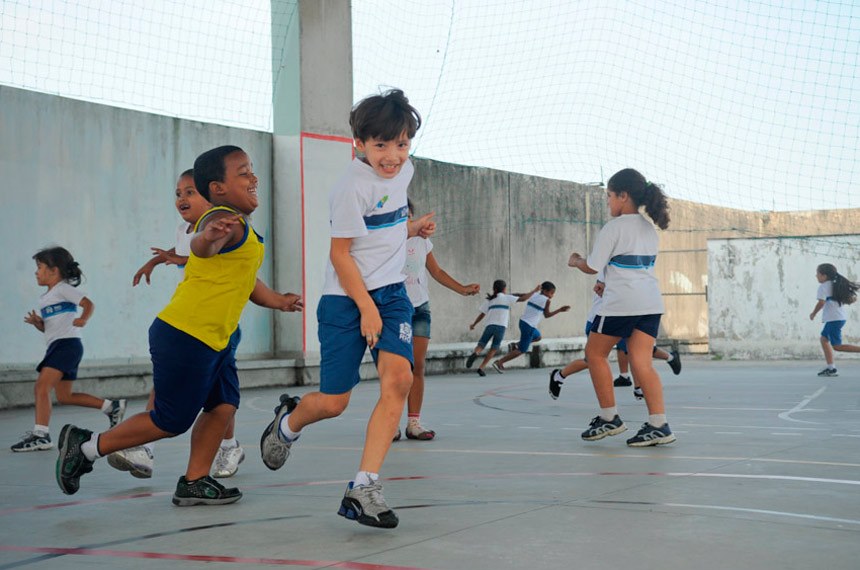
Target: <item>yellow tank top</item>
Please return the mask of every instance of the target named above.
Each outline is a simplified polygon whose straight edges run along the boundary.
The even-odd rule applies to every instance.
[[[264,252],[263,239],[254,231],[249,222],[243,219],[244,235],[239,243],[224,249],[210,258],[196,257],[192,251],[186,264],[184,279],[178,286],[169,304],[159,313],[158,318],[170,325],[196,338],[216,351],[221,351],[228,345],[229,337],[237,328],[241,314],[256,284],[257,272],[262,263]],[[214,212],[223,211],[238,214],[235,210],[224,206],[218,206],[209,210],[200,218],[195,226],[195,233],[205,218]]]

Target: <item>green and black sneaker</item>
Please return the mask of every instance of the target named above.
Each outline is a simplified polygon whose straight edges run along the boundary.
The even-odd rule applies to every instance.
[[[79,480],[81,476],[93,470],[93,462],[87,459],[80,446],[91,439],[92,432],[66,423],[61,431],[58,444],[59,453],[56,465],[56,480],[63,493],[71,495],[79,491]]]
[[[172,501],[174,505],[181,506],[210,505],[223,505],[233,503],[242,498],[242,492],[237,488],[226,488],[217,481],[208,475],[193,481],[188,481],[184,475],[179,480]]]

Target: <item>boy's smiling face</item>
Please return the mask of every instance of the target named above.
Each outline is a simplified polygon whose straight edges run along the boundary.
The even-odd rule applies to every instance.
[[[184,176],[179,178],[175,192],[175,205],[181,217],[187,222],[193,224],[210,208],[210,204],[203,196],[198,193],[194,184],[193,177],[189,176]]]
[[[355,139],[355,146],[357,151],[364,154],[364,161],[370,165],[376,174],[385,179],[391,179],[397,176],[408,159],[411,145],[411,140],[405,131],[395,140],[385,141],[371,137],[365,141]]]
[[[210,186],[210,194],[214,205],[226,205],[234,208],[249,216],[258,206],[257,188],[258,180],[253,171],[253,166],[247,154],[241,151],[236,151],[224,157],[224,180],[220,182],[213,182]]]

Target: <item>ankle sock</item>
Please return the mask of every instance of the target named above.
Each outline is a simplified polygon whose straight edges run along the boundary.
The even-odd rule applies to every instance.
[[[600,416],[603,420],[608,421],[612,421],[617,414],[618,416],[617,407],[615,406],[607,408],[600,408]]]
[[[49,436],[49,426],[43,425],[35,424],[33,430],[33,435],[45,436]]]
[[[234,448],[238,446],[238,442],[237,441],[234,436],[234,438],[227,439],[223,439],[220,445],[221,448],[225,449],[229,449]]]
[[[280,422],[278,433],[279,436],[284,442],[289,443],[295,441],[301,435],[301,431],[297,432],[294,432],[289,428],[288,421],[289,414],[283,416]]]
[[[379,474],[365,471],[358,471],[354,479],[354,486],[364,486],[369,485],[377,481],[379,477]]]
[[[661,427],[667,423],[665,414],[649,414],[648,423],[655,427]]]
[[[81,445],[81,451],[90,462],[93,462],[101,456],[99,452],[98,447],[99,434],[94,433],[89,440]]]
[[[112,409],[113,405],[113,401],[106,398],[100,408],[103,413],[108,414],[109,414]]]

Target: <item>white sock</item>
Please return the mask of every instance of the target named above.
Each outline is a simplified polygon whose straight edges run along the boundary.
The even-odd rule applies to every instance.
[[[365,471],[358,471],[354,479],[354,486],[364,486],[369,485],[377,481],[379,477],[379,474]]]
[[[672,362],[674,359],[674,354],[670,352],[669,355],[669,359],[668,357],[667,362]]]
[[[154,443],[147,443],[142,446],[146,449],[152,454],[154,453]]]
[[[649,414],[648,423],[655,427],[662,427],[666,422],[666,414]]]
[[[408,426],[411,427],[416,428],[420,426],[420,414],[414,414],[416,415],[409,414],[408,417]]]
[[[224,449],[229,449],[234,448],[238,446],[238,442],[237,441],[234,436],[234,438],[227,439],[223,439],[221,443],[220,447]]]
[[[34,426],[33,433],[34,435],[47,436],[49,435],[49,426],[36,424]]]
[[[553,379],[559,384],[563,384],[566,377],[562,375],[561,370],[557,370],[555,374]]]
[[[630,376],[628,372],[627,374],[622,373],[619,372],[619,377],[630,380]]]
[[[103,413],[108,414],[109,414],[112,408],[112,404],[113,404],[112,400],[107,399],[106,398],[100,408]]]
[[[101,457],[98,451],[98,444],[99,434],[92,434],[91,438],[86,442],[81,445],[81,450],[87,459],[92,462]]]
[[[834,363],[828,363],[827,366],[828,369],[834,370],[835,368],[835,367]]]
[[[600,416],[603,420],[607,421],[611,421],[618,414],[616,406],[606,408],[600,408]]]
[[[283,416],[280,422],[279,426],[279,430],[278,435],[287,443],[295,441],[301,435],[301,431],[297,432],[293,432],[288,425],[288,420],[289,414]]]

